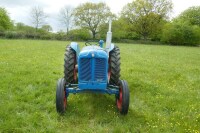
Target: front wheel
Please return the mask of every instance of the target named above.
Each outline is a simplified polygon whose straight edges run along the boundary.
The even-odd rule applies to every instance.
[[[66,83],[64,78],[60,78],[62,79],[59,79],[57,83],[56,98],[56,106],[57,112],[63,114],[65,112],[67,104],[67,100],[66,93],[65,85]]]
[[[124,80],[119,80],[119,95],[116,96],[116,104],[119,111],[122,115],[126,115],[128,113],[129,105],[129,101],[130,97],[129,99],[130,95],[129,92],[128,83]]]

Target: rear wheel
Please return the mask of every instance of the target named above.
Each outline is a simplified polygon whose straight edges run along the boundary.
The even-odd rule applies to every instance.
[[[64,78],[60,78],[62,79],[59,79],[57,83],[56,98],[56,106],[57,112],[61,113],[61,114],[65,112],[67,104],[66,90],[65,87],[66,84]]]
[[[119,94],[120,95],[116,96],[116,104],[119,111],[122,115],[126,115],[128,112],[129,106],[129,102],[130,98],[128,97],[130,97],[128,85],[126,81],[124,80],[119,80]]]
[[[64,61],[64,78],[67,84],[68,83],[75,83],[77,82],[77,78],[76,63],[77,65],[76,58],[76,53],[70,46],[69,44],[66,48],[65,56]]]
[[[115,85],[119,85],[118,84],[120,76],[120,51],[118,47],[116,45],[113,50],[110,52],[109,57],[109,67],[108,74],[109,84]]]

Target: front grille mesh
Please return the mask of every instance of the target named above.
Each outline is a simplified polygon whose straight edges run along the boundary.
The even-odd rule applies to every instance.
[[[101,81],[106,80],[106,70],[105,72],[106,66],[106,60],[101,58],[97,58],[95,61],[95,76],[94,76],[96,81]]]
[[[80,79],[84,81],[88,81],[92,79],[91,70],[91,60],[87,58],[82,58],[80,63],[81,67],[80,74]]]
[[[106,59],[102,58],[82,58],[80,61],[80,75],[79,77],[81,81],[105,81],[106,79]],[[92,72],[95,75],[93,76],[92,77]]]

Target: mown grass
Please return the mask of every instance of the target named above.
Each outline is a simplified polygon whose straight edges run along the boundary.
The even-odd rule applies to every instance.
[[[117,44],[120,48],[121,52],[121,78],[128,80],[130,91],[130,109],[127,116],[121,116],[116,109],[114,96],[95,94],[84,94],[70,95],[68,103],[68,108],[63,117],[57,114],[55,106],[55,97],[56,83],[58,78],[63,77],[63,62],[65,46],[70,42],[52,41],[13,40],[0,40],[0,132],[91,132],[180,132],[200,132],[200,48],[196,47],[182,47],[149,45]]]

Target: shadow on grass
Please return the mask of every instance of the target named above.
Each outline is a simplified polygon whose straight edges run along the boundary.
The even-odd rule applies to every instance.
[[[96,94],[90,93],[83,93],[85,94],[70,95],[70,97],[68,101],[68,106],[66,111],[63,117],[69,117],[74,115],[78,115],[81,117],[88,117],[88,113],[90,115],[101,115],[99,116],[108,114],[108,112],[117,112],[117,108],[115,106],[115,96],[113,95]]]
[[[100,125],[101,127],[108,126],[119,127],[121,130],[120,126],[126,124],[125,128],[127,132],[128,131],[138,131],[137,126],[138,128],[141,124],[144,125],[145,123],[145,116],[142,114],[138,112],[134,111],[134,109],[130,108],[128,114],[124,116],[125,115],[121,115],[117,109],[115,101],[115,96],[113,95],[93,94],[82,94],[78,95],[74,95],[73,100],[71,99],[69,100],[69,104],[67,109],[64,115],[59,115],[58,117],[58,121],[61,122],[65,121],[71,123],[72,123],[78,126],[82,125],[84,123],[92,123],[95,125]]]

